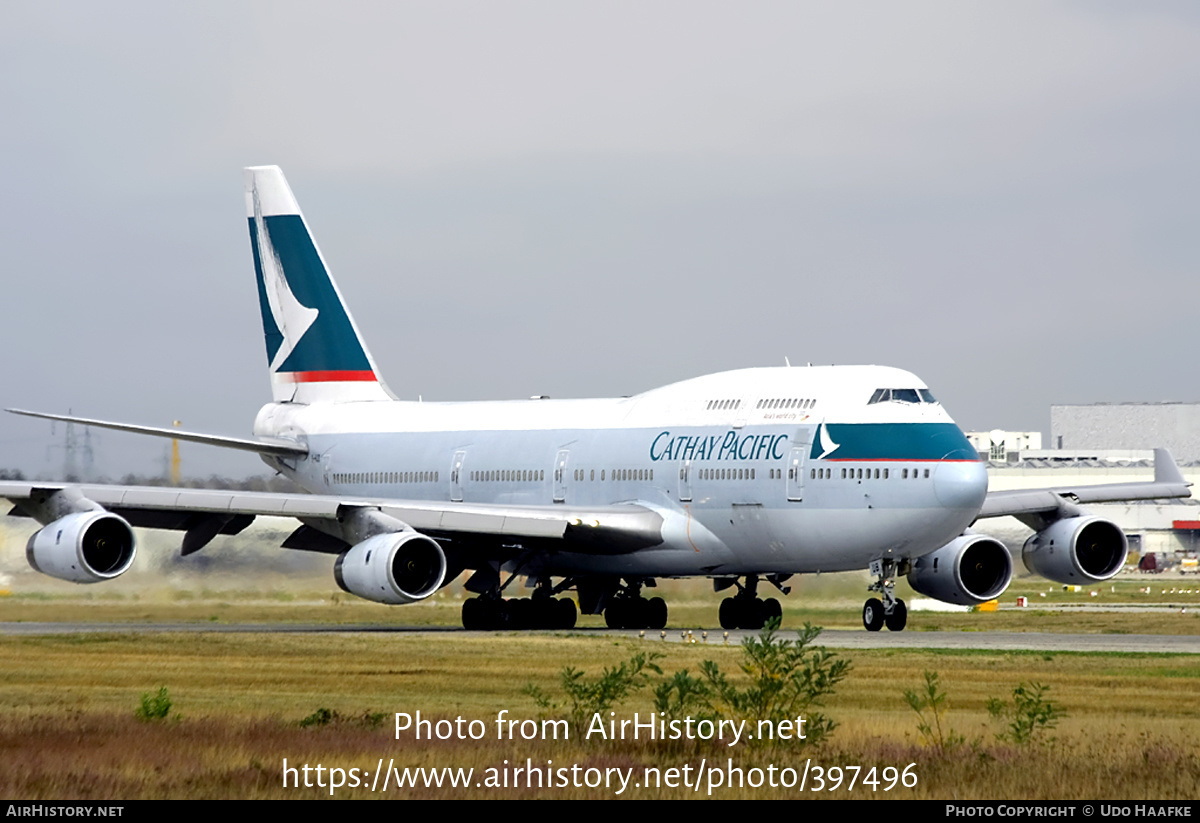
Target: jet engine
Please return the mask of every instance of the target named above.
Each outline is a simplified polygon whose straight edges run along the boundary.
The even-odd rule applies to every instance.
[[[1124,565],[1128,549],[1128,542],[1122,530],[1110,521],[1095,516],[1080,516],[1061,519],[1029,538],[1024,545],[1022,552],[1023,561],[1028,571],[1062,584],[1085,584],[1103,581],[1115,576]]]
[[[441,548],[433,539],[414,531],[379,534],[360,543],[339,555],[334,568],[335,580],[344,591],[375,602],[394,605],[416,602],[433,594],[442,584],[447,572],[447,561]]]
[[[72,513],[48,524],[31,536],[26,547],[27,560],[36,571],[61,579],[79,583],[93,583],[115,578],[129,569],[135,556],[135,540],[131,527],[123,518],[103,510]]]
[[[983,535],[965,534],[932,553],[915,559],[907,576],[908,582],[914,590],[940,601],[963,605],[976,605],[1000,596],[1008,586],[1012,575],[1012,559],[1006,547],[995,539]]]

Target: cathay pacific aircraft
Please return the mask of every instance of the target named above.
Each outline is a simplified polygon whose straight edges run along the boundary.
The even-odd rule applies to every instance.
[[[1021,552],[1028,569],[1057,582],[1088,584],[1114,577],[1125,561],[1128,541],[1116,524],[1082,512],[1080,503],[1189,496],[1188,486],[1165,450],[1157,452],[1153,482],[988,494],[986,467],[926,384],[908,371],[877,366],[756,368],[706,375],[625,398],[442,403],[399,401],[388,389],[332,278],[280,168],[270,166],[245,169],[246,208],[273,398],[256,416],[252,438],[235,438],[33,412],[18,413],[251,451],[309,492],[295,495],[37,482],[0,482],[0,495],[45,526],[28,540],[27,559],[39,572],[80,583],[107,581],[130,569],[135,553],[134,527],[181,530],[183,555],[202,550],[216,535],[237,535],[259,516],[293,517],[300,523],[282,547],[332,554],[335,580],[346,592],[387,605],[419,602],[468,571],[462,621],[467,629],[572,627],[579,609],[617,628],[662,628],[669,622],[666,602],[644,594],[661,578],[705,577],[732,594],[720,605],[719,622],[725,628],[757,628],[782,613],[778,599],[760,596],[766,585],[786,595],[793,574],[869,569],[871,581],[862,619],[868,631],[904,629],[908,611],[893,589],[899,574],[919,593],[953,604],[980,604],[1003,593],[1013,573],[1010,552],[998,540],[969,530],[979,519],[1013,514],[1035,530]],[[524,578],[532,595],[513,598],[516,578]]]

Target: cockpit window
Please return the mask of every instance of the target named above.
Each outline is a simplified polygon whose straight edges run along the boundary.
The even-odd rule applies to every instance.
[[[876,389],[867,405],[888,402],[897,402],[913,404],[937,404],[936,400],[928,389]]]

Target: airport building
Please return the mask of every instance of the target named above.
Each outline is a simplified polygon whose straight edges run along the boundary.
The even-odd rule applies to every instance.
[[[1000,430],[993,430],[988,432],[964,432],[981,459],[993,463],[1010,463],[1019,461],[1021,453],[1042,448],[1042,432],[1015,432]]]
[[[1050,450],[1133,449],[1149,450],[1158,447],[1167,447],[1181,464],[1200,463],[1200,403],[1105,403],[1085,405],[1051,405]]]

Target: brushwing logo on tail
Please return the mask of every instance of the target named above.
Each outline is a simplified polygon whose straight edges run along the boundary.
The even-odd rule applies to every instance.
[[[259,194],[256,189],[253,194],[257,249],[257,254],[260,265],[262,285],[270,312],[281,338],[270,362],[270,372],[276,372],[292,352],[300,340],[318,318],[319,310],[302,305],[294,296],[288,284],[280,259],[273,246],[263,215]]]
[[[273,215],[267,212],[256,189],[252,194],[252,212],[249,222],[258,286],[262,319],[271,374],[279,381],[294,383],[350,382],[376,382],[377,378],[370,360],[302,218],[298,213]]]
[[[320,252],[282,171],[276,166],[257,166],[244,169],[247,225],[250,236],[261,319],[273,397],[276,403],[329,403],[379,401],[396,399],[376,374],[374,363]]]

